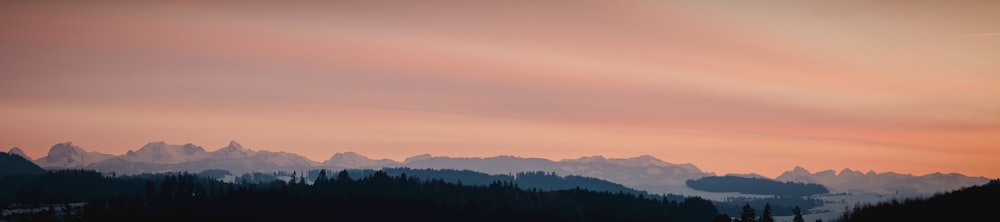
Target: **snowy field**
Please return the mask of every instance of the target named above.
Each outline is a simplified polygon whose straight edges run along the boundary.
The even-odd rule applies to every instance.
[[[852,208],[858,204],[874,203],[890,201],[893,199],[922,198],[932,196],[929,194],[887,194],[865,193],[849,193],[845,194],[842,193],[838,194],[827,194],[814,196],[814,198],[820,199],[824,201],[824,205],[816,208],[805,210],[803,217],[807,222],[812,222],[818,219],[825,221],[830,221],[838,217],[844,212],[845,208]],[[791,222],[793,218],[792,216],[784,216],[780,217],[775,217],[775,220],[780,222],[784,221]]]

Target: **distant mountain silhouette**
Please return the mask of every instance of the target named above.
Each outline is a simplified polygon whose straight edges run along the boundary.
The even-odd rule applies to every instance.
[[[406,167],[417,168],[448,169],[465,169],[493,174],[508,174],[520,172],[532,172],[536,171],[553,172],[559,175],[577,175],[602,179],[632,187],[658,193],[673,193],[677,187],[685,187],[684,181],[713,175],[715,174],[702,172],[692,164],[671,164],[649,156],[620,159],[610,159],[599,156],[586,157],[575,159],[556,161],[538,158],[525,158],[510,156],[503,156],[484,158],[464,158],[438,157],[427,155],[422,155],[409,158],[402,165]]]
[[[546,159],[509,156],[485,157],[448,157],[425,154],[410,157],[401,162],[385,159],[373,159],[354,152],[337,153],[321,163],[297,154],[262,150],[256,151],[245,147],[233,140],[227,146],[214,151],[208,151],[194,144],[173,145],[162,142],[153,142],[120,156],[89,152],[68,142],[57,144],[50,149],[49,155],[35,160],[36,164],[46,169],[81,168],[124,174],[133,174],[175,171],[199,172],[211,169],[227,170],[237,176],[249,172],[304,171],[315,169],[352,169],[356,168],[373,169],[403,167],[419,169],[448,169],[469,170],[491,174],[514,174],[522,172],[546,172],[564,176],[575,175],[596,178],[655,193],[686,193],[697,192],[686,186],[685,181],[715,175],[714,173],[704,172],[690,163],[677,164],[669,163],[647,155],[629,158],[606,158],[602,156],[592,156],[555,161]],[[779,176],[774,180],[822,184],[833,192],[928,193],[951,190],[985,182],[986,178],[969,177],[959,174],[933,174],[918,176],[890,173],[863,172],[846,169],[838,173],[831,170],[812,173],[800,167]],[[767,178],[756,174],[734,175],[755,178]]]
[[[891,172],[877,173],[870,171],[866,173],[849,169],[844,169],[837,173],[833,170],[829,170],[812,173],[801,167],[797,167],[791,171],[787,171],[779,176],[774,180],[808,183],[818,183],[826,186],[834,192],[905,193],[909,194],[918,193],[928,194],[959,189],[960,188],[987,183],[989,179],[982,177],[970,177],[957,173],[946,174],[936,173],[919,176]]]
[[[22,156],[16,154],[0,152],[0,178],[13,175],[30,175],[41,174],[45,172],[45,170],[35,164]]]
[[[19,147],[13,147],[6,153],[10,154],[17,155],[29,160],[31,160],[31,158],[26,155]]]
[[[152,163],[159,164],[174,164],[201,160],[210,158],[210,153],[206,152],[204,148],[189,143],[184,145],[169,145],[161,141],[146,144],[137,151],[129,150],[124,156],[118,157],[128,162]]]
[[[257,171],[302,171],[319,168],[340,169],[350,169],[357,168],[374,169],[400,167],[436,169],[452,169],[469,170],[491,174],[514,174],[522,172],[538,172],[555,173],[559,175],[577,175],[602,179],[629,186],[658,193],[669,193],[674,191],[663,187],[684,187],[684,181],[709,176],[714,174],[703,172],[692,164],[672,164],[647,155],[630,158],[605,158],[601,156],[594,156],[556,161],[546,159],[505,156],[478,158],[432,156],[428,154],[413,156],[402,162],[385,159],[376,160],[354,152],[339,153],[320,163],[308,159],[300,155],[282,152],[256,151],[245,147],[232,140],[228,146],[210,152],[195,144],[174,145],[163,142],[152,142],[120,156],[114,156],[86,151],[69,143],[56,144],[50,151],[50,155],[36,160],[39,165],[48,168],[83,168],[123,174],[133,174],[174,171],[199,172],[210,169],[219,169],[229,171],[236,175]]]
[[[399,166],[401,163],[388,159],[374,160],[360,154],[353,152],[346,152],[344,153],[338,153],[322,163],[323,166],[329,166],[341,168],[363,168],[376,169],[386,167]]]
[[[35,163],[44,168],[52,168],[56,169],[65,168],[77,168],[90,165],[91,164],[107,160],[116,157],[112,155],[96,152],[89,152],[77,146],[75,146],[70,142],[56,144],[50,148],[47,156],[35,160]]]
[[[206,152],[203,148],[191,144],[179,145],[169,145],[162,142],[150,143],[144,146],[138,151],[130,152],[125,155],[89,165],[85,168],[101,171],[133,174],[171,171],[178,172],[182,171],[199,172],[210,169],[223,169],[238,174],[255,171],[296,170],[304,170],[320,165],[316,162],[296,154],[283,152],[261,151],[255,151],[244,147],[236,141],[231,141],[229,145],[212,152]]]

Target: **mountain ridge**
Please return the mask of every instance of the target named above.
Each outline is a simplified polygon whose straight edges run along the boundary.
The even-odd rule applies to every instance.
[[[7,153],[10,154],[17,155],[29,160],[31,160],[31,158],[24,153],[20,148],[15,146],[16,147],[11,147]]]
[[[136,151],[129,150],[125,155],[117,157],[130,162],[141,162],[166,164],[179,163],[200,160],[208,157],[208,152],[203,148],[189,143],[182,145],[173,145],[167,144],[162,141],[148,143]]]
[[[378,168],[399,165],[400,163],[390,159],[381,159],[377,160],[369,158],[368,157],[354,152],[348,151],[349,152],[336,153],[328,159],[322,162],[322,165],[327,166],[334,166],[348,168]]]
[[[35,164],[29,159],[15,153],[5,152],[0,152],[0,179],[7,176],[18,175],[32,175],[41,174],[46,171],[36,164]]]
[[[185,171],[198,172],[210,169],[224,169],[236,174],[258,171],[296,171],[317,168],[329,168],[336,169],[359,168],[377,169],[388,167],[406,167],[418,169],[461,169],[494,174],[514,174],[524,172],[550,172],[565,176],[574,175],[598,178],[629,186],[667,194],[669,190],[658,190],[660,186],[683,187],[686,180],[709,176],[715,174],[703,172],[691,163],[673,164],[648,155],[626,158],[606,158],[602,156],[593,156],[555,161],[550,159],[504,155],[489,157],[452,157],[423,154],[406,158],[403,162],[386,159],[373,159],[355,152],[344,152],[335,154],[329,159],[322,162],[316,162],[298,154],[263,150],[255,151],[232,140],[227,146],[214,151],[208,151],[194,144],[173,145],[160,141],[145,144],[138,149],[119,156],[112,156],[97,162],[74,163],[73,167],[115,172],[123,174],[134,174],[173,171]],[[61,149],[71,142],[53,148]]]
[[[170,171],[187,171],[198,172],[210,169],[225,169],[237,174],[249,172],[278,170],[291,171],[319,168],[343,169],[354,168],[376,169],[390,167],[407,167],[417,169],[461,169],[494,174],[513,174],[523,172],[549,172],[561,175],[575,175],[599,178],[639,189],[662,193],[672,193],[689,190],[684,181],[717,175],[715,173],[703,171],[691,163],[676,164],[663,161],[650,155],[643,155],[627,158],[607,158],[601,155],[585,156],[573,159],[552,160],[540,158],[505,155],[490,157],[453,157],[422,154],[411,156],[401,162],[389,159],[374,159],[355,152],[345,152],[337,153],[320,163],[294,153],[250,149],[233,140],[226,146],[213,151],[207,151],[203,148],[189,143],[182,145],[172,145],[162,141],[147,143],[135,151],[131,150],[120,156],[87,151],[69,142],[54,145],[47,156],[34,160],[37,165],[50,169],[67,168],[84,168],[130,174]],[[955,173],[935,173],[919,176],[889,172],[877,173],[873,171],[864,172],[847,168],[839,171],[825,170],[814,173],[798,165],[792,170],[786,171],[773,180],[782,181],[823,184],[835,192],[870,192],[875,193],[898,192],[910,193],[919,192],[931,193],[988,181],[985,177],[970,177]],[[753,173],[731,175],[752,178],[770,178]],[[952,181],[959,181],[958,185],[951,185]]]
[[[947,191],[975,185],[984,184],[990,180],[985,177],[973,177],[958,173],[944,173],[936,172],[923,175],[903,174],[892,172],[886,172],[878,173],[873,170],[866,172],[845,168],[837,172],[833,170],[827,170],[811,173],[804,168],[798,166],[794,169],[784,173],[773,179],[777,181],[811,183],[825,184],[833,192],[856,192],[879,193],[931,193]]]
[[[76,168],[107,160],[115,157],[114,155],[97,152],[89,152],[78,146],[73,145],[72,142],[64,142],[52,146],[46,156],[37,159],[33,162],[44,168]]]

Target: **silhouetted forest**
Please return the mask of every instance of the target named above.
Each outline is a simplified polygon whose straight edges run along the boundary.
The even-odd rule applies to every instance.
[[[771,212],[773,216],[789,216],[794,215],[794,209],[797,207],[801,209],[813,209],[811,208],[822,206],[823,204],[822,200],[809,198],[797,197],[779,197],[761,198],[739,197],[730,197],[722,201],[716,201],[715,205],[720,213],[731,215],[739,215],[743,210],[744,205],[748,205],[756,209],[764,209],[766,205],[771,205]]]
[[[450,183],[461,183],[465,185],[486,185],[496,182],[504,182],[517,184],[521,189],[538,189],[543,191],[572,189],[577,187],[588,190],[602,192],[606,191],[614,193],[622,192],[627,194],[642,195],[649,197],[663,197],[658,195],[651,195],[647,192],[626,187],[622,185],[595,178],[578,176],[559,176],[554,173],[534,172],[524,172],[511,175],[494,175],[468,170],[439,169],[385,168],[380,170],[391,176],[398,176],[404,174],[425,180],[432,179],[438,179]],[[235,181],[243,183],[266,183],[278,179],[301,176],[291,174],[299,172],[289,172],[278,171],[269,173],[256,172],[248,173],[235,177]],[[348,169],[347,171],[352,179],[359,179],[374,174],[377,170],[367,169]],[[222,178],[230,173],[223,170],[206,170],[198,175],[213,178]],[[321,170],[317,169],[304,172],[307,183],[311,183]],[[683,196],[667,195],[671,200],[682,200]]]
[[[0,152],[0,179],[7,176],[20,175],[35,175],[40,174],[45,172],[45,170],[28,160],[20,156],[14,154],[10,154],[5,152]]]
[[[486,185],[496,182],[505,182],[517,184],[521,189],[538,189],[543,191],[572,189],[578,187],[589,190],[602,192],[606,191],[614,193],[622,192],[627,194],[642,195],[650,195],[646,192],[637,190],[604,180],[589,177],[575,176],[560,176],[554,173],[536,172],[523,172],[512,175],[494,175],[468,170],[438,169],[385,168],[381,170],[392,176],[398,176],[404,174],[423,179],[439,179],[449,183],[456,183],[460,182],[466,185]],[[348,171],[354,179],[371,176],[377,170],[365,169],[349,170]],[[311,170],[308,175],[315,177],[320,170]]]
[[[697,190],[712,192],[737,192],[745,194],[754,194],[784,196],[808,196],[816,194],[830,193],[828,189],[822,185],[792,182],[780,182],[769,179],[761,178],[751,178],[732,176],[710,176],[708,177],[686,181],[687,186]]]
[[[34,178],[34,175],[39,175],[45,173],[46,171],[30,161],[20,156],[4,152],[0,152],[0,209],[5,208],[16,199],[16,191],[20,188],[25,186],[28,180],[23,178]]]
[[[404,174],[392,176],[383,171],[376,171],[370,175],[355,179],[345,170],[329,176],[326,171],[319,172],[310,185],[302,175],[290,182],[276,180],[265,183],[228,183],[187,173],[116,177],[91,171],[67,170],[33,176],[0,179],[3,184],[13,181],[22,185],[16,193],[16,202],[25,204],[87,202],[79,211],[52,209],[37,213],[8,216],[2,219],[11,220],[122,221],[175,221],[198,220],[251,221],[299,221],[308,220],[331,221],[378,221],[401,220],[440,221],[503,221],[520,220],[543,221],[710,221],[719,214],[711,201],[693,197],[681,201],[653,198],[623,193],[598,192],[581,189],[555,190],[523,189],[514,183],[499,181],[484,185],[469,185],[446,182],[440,179],[424,180]]]
[[[1000,180],[993,180],[988,183],[980,186],[975,186],[932,196],[925,199],[917,199],[895,200],[874,204],[858,205],[843,214],[837,221],[997,221],[997,211],[1000,207],[1000,201],[996,198],[1000,198]]]
[[[98,172],[87,170],[62,170],[54,172],[48,172],[38,175],[22,175],[0,178],[0,206],[6,207],[13,203],[30,204],[46,204],[80,202],[84,202],[91,198],[119,196],[133,196],[137,194],[142,194],[144,185],[148,182],[154,180],[151,175],[146,175],[147,178],[135,177],[106,177]],[[167,175],[159,175],[160,180]]]

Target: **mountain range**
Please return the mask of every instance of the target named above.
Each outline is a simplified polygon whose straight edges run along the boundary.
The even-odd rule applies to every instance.
[[[480,157],[448,157],[425,154],[410,157],[401,162],[388,159],[372,159],[354,152],[337,153],[322,162],[316,162],[298,154],[249,149],[232,140],[227,146],[208,152],[202,147],[192,144],[174,145],[163,142],[153,142],[119,156],[87,151],[69,142],[54,145],[46,156],[33,160],[39,166],[49,169],[80,168],[124,174],[136,174],[175,171],[199,172],[210,169],[227,170],[235,175],[251,172],[302,171],[319,168],[332,169],[379,169],[389,167],[404,167],[416,169],[449,169],[468,170],[492,174],[504,174],[511,175],[522,172],[547,172],[562,175],[574,175],[597,178],[654,193],[689,193],[694,191],[685,185],[685,181],[716,175],[702,170],[690,163],[676,164],[663,161],[648,155],[629,158],[606,158],[602,156],[593,156],[555,161],[541,158],[528,158],[512,156]],[[881,173],[870,172],[866,173],[845,169],[839,173],[829,170],[812,173],[800,166],[773,179],[781,181],[822,184],[834,192],[905,193],[933,193],[986,183],[989,179],[982,177],[970,177],[959,174],[943,174],[937,173],[919,176],[889,172]],[[758,174],[730,174],[737,177],[767,178]],[[8,153],[27,158],[19,148],[13,147]]]
[[[57,169],[62,168],[77,168],[91,165],[91,164],[100,162],[116,157],[113,155],[96,152],[89,152],[79,147],[72,144],[71,142],[57,144],[50,148],[47,156],[34,160],[35,163],[44,168],[53,168]],[[11,148],[12,152],[15,148]]]
[[[782,181],[823,184],[835,192],[843,192],[856,193],[860,192],[881,193],[894,193],[907,194],[930,193],[955,190],[965,187],[984,184],[990,181],[987,177],[971,177],[955,173],[946,174],[935,173],[919,176],[889,172],[877,173],[873,171],[863,172],[845,168],[838,173],[832,170],[826,170],[813,173],[802,167],[795,167],[792,171],[787,171],[775,178],[775,180]]]

